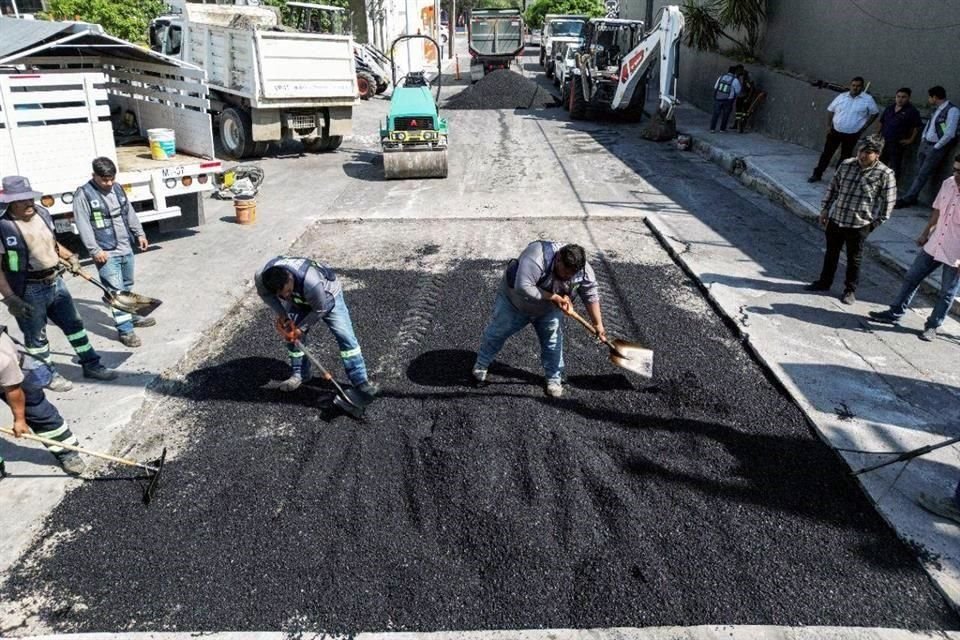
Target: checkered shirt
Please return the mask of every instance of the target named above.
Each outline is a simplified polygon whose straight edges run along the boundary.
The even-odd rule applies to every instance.
[[[861,169],[858,159],[854,157],[844,161],[837,170],[824,197],[821,210],[829,213],[829,219],[841,227],[859,228],[872,223],[881,224],[889,218],[897,199],[897,187],[895,175],[892,169],[878,161],[872,166],[865,169]]]

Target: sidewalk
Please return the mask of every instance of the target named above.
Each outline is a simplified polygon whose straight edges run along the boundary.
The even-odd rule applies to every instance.
[[[919,296],[899,327],[871,323],[867,314],[888,304],[918,248],[913,242],[929,212],[919,208],[898,210],[870,239],[871,257],[864,263],[855,306],[842,305],[836,294],[814,295],[802,289],[819,271],[824,249],[822,230],[812,224],[826,183],[806,183],[819,153],[754,134],[708,134],[709,115],[685,106],[677,114],[680,131],[691,136],[700,155],[686,154],[693,166],[670,181],[655,173],[647,179],[657,183],[641,190],[642,202],[657,211],[646,216],[646,222],[683,268],[701,285],[704,294],[735,328],[748,351],[764,364],[808,417],[812,429],[854,470],[893,458],[889,454],[936,444],[960,434],[960,324],[955,314],[947,318],[936,341],[927,343],[917,339],[932,300]],[[918,494],[951,495],[960,475],[960,447],[953,445],[855,478],[880,514],[916,553],[918,560],[953,607],[960,611],[960,528],[919,508]],[[701,176],[714,187],[703,207],[703,197],[688,187]],[[732,175],[717,180],[712,160]],[[742,183],[762,195],[740,189]],[[810,469],[811,482],[816,481],[816,469]]]
[[[798,145],[777,140],[755,133],[740,134],[732,129],[725,133],[709,133],[710,114],[685,103],[676,109],[679,133],[691,136],[694,150],[736,176],[743,184],[781,204],[792,213],[815,223],[820,211],[820,204],[834,172],[835,159],[820,182],[811,184],[807,180],[821,153]],[[867,252],[900,275],[906,272],[920,249],[914,242],[930,215],[930,207],[918,206],[895,210],[888,221],[870,235],[867,241]],[[939,291],[939,270],[925,281],[925,288],[929,294]],[[960,316],[960,300],[954,302],[951,312]]]

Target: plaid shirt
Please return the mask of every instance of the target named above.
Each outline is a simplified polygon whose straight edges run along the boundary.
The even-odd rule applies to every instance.
[[[897,187],[895,175],[892,169],[878,161],[872,166],[865,169],[861,168],[858,159],[854,157],[844,161],[837,170],[823,200],[821,210],[829,213],[829,219],[841,227],[858,228],[874,223],[876,227],[888,219],[897,199]]]

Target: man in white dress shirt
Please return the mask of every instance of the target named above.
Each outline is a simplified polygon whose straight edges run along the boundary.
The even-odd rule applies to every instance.
[[[820,181],[835,152],[840,148],[840,157],[838,163],[853,156],[854,149],[863,132],[878,117],[879,109],[873,97],[864,91],[865,85],[864,79],[858,76],[851,80],[849,91],[839,95],[828,106],[828,131],[823,151],[815,168],[808,182],[816,182]]]

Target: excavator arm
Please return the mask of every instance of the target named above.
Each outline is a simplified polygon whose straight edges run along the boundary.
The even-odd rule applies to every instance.
[[[676,102],[673,83],[677,72],[679,42],[684,24],[684,18],[678,6],[669,5],[664,7],[660,22],[636,47],[623,57],[618,84],[611,105],[614,110],[627,108],[637,89],[641,79],[656,59],[660,62],[659,110],[668,120]]]

